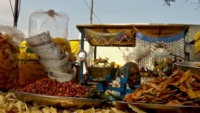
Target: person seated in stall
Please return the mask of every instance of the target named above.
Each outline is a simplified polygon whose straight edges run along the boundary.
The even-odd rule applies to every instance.
[[[140,85],[141,81],[141,77],[138,65],[136,63],[132,62],[128,62],[123,66],[126,66],[128,69],[128,87],[133,90],[136,89],[135,86]],[[123,70],[123,74],[126,75],[126,70]]]
[[[140,85],[141,81],[141,77],[138,65],[136,63],[132,62],[128,62],[123,66],[126,66],[128,69],[128,82],[127,89],[130,89],[135,90],[137,87],[136,86]],[[115,83],[113,86],[114,87],[119,87],[119,85],[115,86],[115,85],[120,83],[120,77],[118,76],[117,78],[116,76]],[[123,76],[127,75],[126,74],[126,70],[123,70],[122,73]],[[120,95],[120,93],[115,91],[114,94],[116,95]],[[119,83],[116,83],[117,82]]]

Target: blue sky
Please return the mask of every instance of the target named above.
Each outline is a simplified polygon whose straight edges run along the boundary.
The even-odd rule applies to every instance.
[[[103,24],[130,23],[175,23],[196,24],[200,24],[200,9],[197,10],[198,5],[192,3],[196,0],[190,0],[191,2],[184,3],[185,0],[176,0],[178,1],[170,6],[172,7],[164,6],[164,0],[94,0],[94,11]],[[90,24],[90,11],[86,5],[83,0],[22,0],[19,20],[18,23],[18,29],[22,30],[27,37],[28,29],[29,17],[31,13],[39,9],[46,10],[53,9],[56,11],[61,11],[67,13],[69,17],[68,33],[69,39],[78,39],[79,32],[76,28],[76,24]],[[0,0],[0,24],[4,25],[8,25],[12,26],[13,20],[11,9],[10,10],[9,0]],[[101,23],[93,15],[93,24]],[[91,0],[84,0],[90,5]],[[10,0],[13,2],[14,4],[14,0]]]

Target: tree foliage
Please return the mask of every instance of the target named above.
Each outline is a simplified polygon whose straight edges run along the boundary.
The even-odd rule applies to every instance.
[[[175,0],[163,0],[165,1],[165,5],[166,5],[170,6],[172,2],[175,2]]]
[[[188,2],[189,1],[193,4],[198,4],[198,8],[200,8],[200,0],[185,0],[185,2]],[[165,1],[165,5],[166,5],[170,6],[171,4],[172,3],[176,1],[177,0],[163,0]]]

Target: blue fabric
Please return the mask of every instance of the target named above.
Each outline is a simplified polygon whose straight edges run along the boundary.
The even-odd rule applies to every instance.
[[[144,35],[139,32],[136,33],[136,38],[138,38],[144,41],[146,41],[152,43],[156,43],[157,41],[160,42],[168,43],[177,41],[183,38],[184,38],[184,31],[183,31],[180,33],[175,35],[169,36],[163,36],[153,37]]]

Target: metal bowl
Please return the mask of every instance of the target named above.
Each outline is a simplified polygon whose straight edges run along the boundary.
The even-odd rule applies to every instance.
[[[118,68],[104,67],[88,67],[88,69],[93,78],[93,80],[106,80],[107,75],[110,75],[112,80],[113,76],[114,77],[118,69]]]
[[[174,64],[177,65],[178,69],[184,72],[189,71],[187,70],[191,70],[191,72],[195,74],[200,75],[200,67],[195,67],[195,64],[200,63],[200,62],[178,62]]]
[[[81,98],[67,97],[53,96],[41,95],[29,93],[19,92],[13,92],[18,99],[24,101],[28,103],[33,103],[41,105],[46,105],[58,107],[71,108],[87,108],[96,107],[100,107],[106,104],[106,102],[105,100],[91,99]]]
[[[200,113],[200,106],[195,106],[179,105],[170,105],[158,104],[142,103],[133,103],[135,102],[130,103],[119,101],[113,101],[113,105],[114,104],[116,108],[121,109],[127,109],[129,108],[128,105],[129,104],[135,107],[136,108],[138,108],[143,111],[149,113]]]

